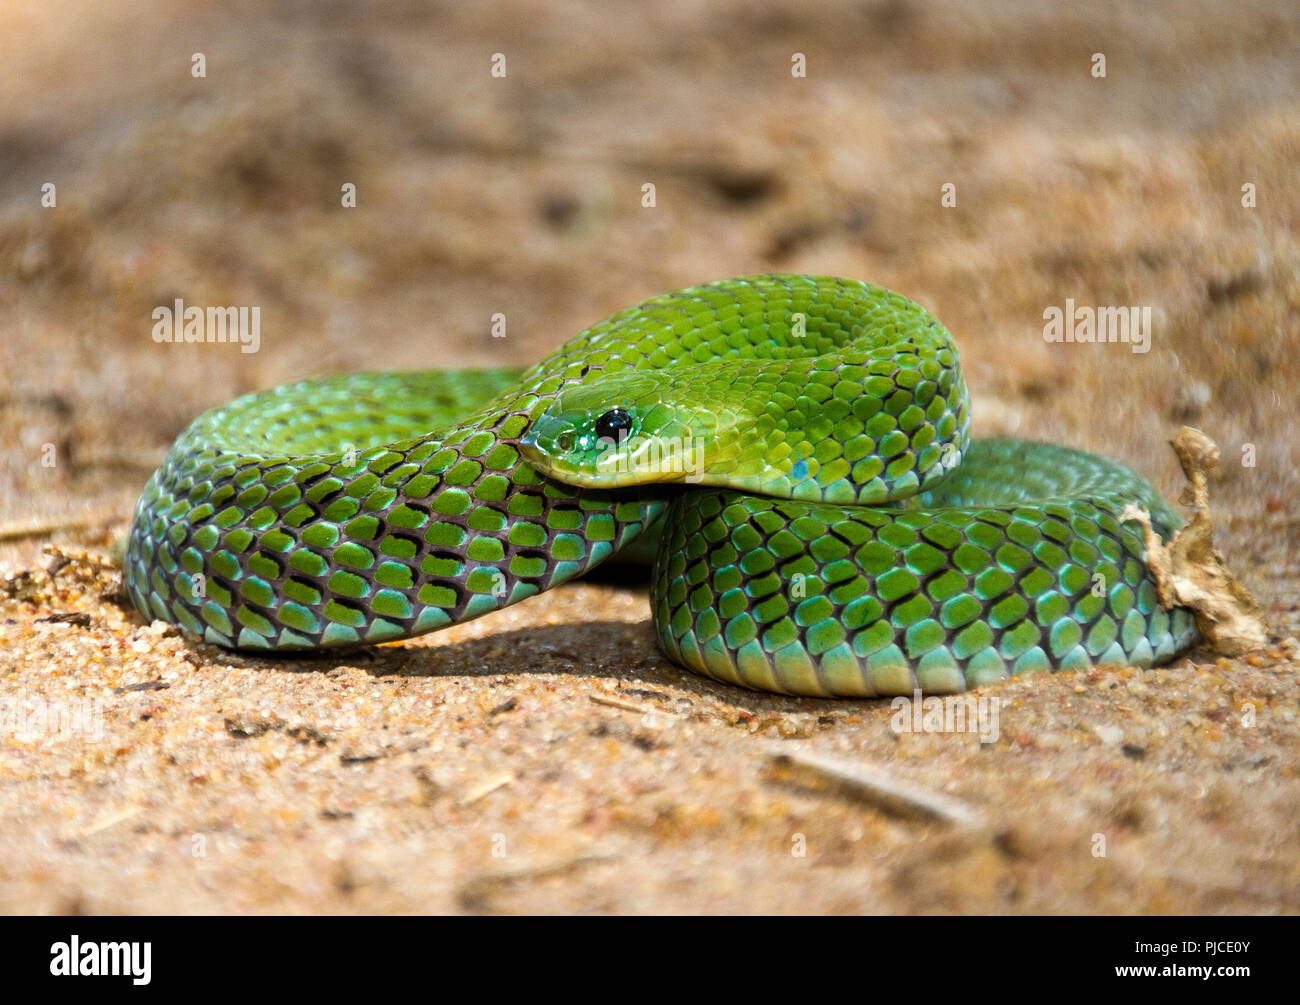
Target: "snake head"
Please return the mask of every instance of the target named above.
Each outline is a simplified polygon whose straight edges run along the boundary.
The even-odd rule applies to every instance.
[[[668,396],[663,379],[644,372],[627,371],[603,377],[597,382],[567,387],[535,418],[520,442],[521,453],[533,466],[549,476],[574,486],[608,488],[657,482],[700,482],[715,438],[702,435],[692,410],[663,400]]]

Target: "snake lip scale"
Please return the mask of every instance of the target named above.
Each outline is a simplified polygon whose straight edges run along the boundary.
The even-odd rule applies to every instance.
[[[1149,511],[1155,531],[1166,540],[1182,521],[1147,481],[1115,461],[1064,446],[1011,439],[971,439],[969,399],[953,339],[933,314],[897,293],[856,280],[802,275],[764,275],[722,280],[654,297],[592,325],[531,368],[360,373],[304,380],[243,397],[203,414],[180,436],[137,502],[125,563],[125,583],[137,609],[228,649],[297,653],[408,638],[479,616],[571,580],[618,552],[653,555],[651,618],[662,651],[687,668],[733,685],[788,694],[837,697],[956,692],[1014,674],[1116,663],[1150,667],[1194,645],[1198,635],[1189,610],[1161,608],[1138,528],[1119,516],[1131,502]]]

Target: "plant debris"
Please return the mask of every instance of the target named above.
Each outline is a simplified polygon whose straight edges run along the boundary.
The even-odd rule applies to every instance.
[[[1203,639],[1216,652],[1230,657],[1264,647],[1270,639],[1260,608],[1252,595],[1227,568],[1225,560],[1213,543],[1213,519],[1209,503],[1207,474],[1217,466],[1220,456],[1218,445],[1199,430],[1185,425],[1170,442],[1189,482],[1180,500],[1194,511],[1189,523],[1175,531],[1167,546],[1152,527],[1149,513],[1130,503],[1120,518],[1136,520],[1142,527],[1149,565],[1156,582],[1160,604],[1167,610],[1177,605],[1191,609]]]

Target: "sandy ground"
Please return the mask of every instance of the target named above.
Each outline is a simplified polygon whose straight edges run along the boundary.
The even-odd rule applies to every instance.
[[[434,9],[411,3],[225,5],[144,0],[131,5],[9,3],[0,9],[0,37],[24,39],[0,64],[0,669],[0,910],[11,912],[1300,912],[1300,723],[1297,487],[1300,319],[1300,16],[1292,3],[1097,4],[1066,13],[1047,3],[538,3]],[[997,736],[895,731],[889,703],[781,699],[718,686],[677,669],[653,648],[644,587],[622,578],[574,585],[430,638],[314,661],[252,660],[193,643],[123,607],[109,556],[149,470],[195,414],[247,390],[334,370],[531,362],[588,323],[647,296],[702,280],[762,271],[820,272],[865,278],[902,291],[936,312],[956,335],[975,400],[975,430],[1056,440],[1119,457],[1176,497],[1182,480],[1166,441],[1182,423],[1202,427],[1224,450],[1213,485],[1221,550],[1264,607],[1278,642],[1239,661],[1200,651],[1154,672],[1117,668],[1012,680],[979,692],[1001,703]],[[885,769],[900,783],[958,798],[981,822],[970,827],[897,815],[844,788],[818,787],[772,767],[773,749]],[[260,306],[260,350],[154,343],[151,311],[180,297],[190,304]],[[1043,310],[1075,303],[1152,307],[1151,348],[1046,343]]]

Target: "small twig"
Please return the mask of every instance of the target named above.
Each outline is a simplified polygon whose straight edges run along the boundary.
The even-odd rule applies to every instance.
[[[111,449],[95,452],[77,451],[73,458],[77,467],[83,468],[92,467],[114,467],[144,470],[150,471],[160,466],[166,455],[166,449],[142,449],[138,450]]]
[[[92,622],[90,614],[83,612],[63,612],[35,619],[35,624],[69,624],[81,628],[89,627]]]
[[[515,779],[515,772],[507,772],[495,777],[473,789],[459,801],[461,806],[469,806],[484,798],[488,795],[509,784]]]
[[[627,701],[602,695],[592,694],[588,696],[591,701],[598,704],[642,715],[662,716],[675,719],[682,718],[676,713],[665,711],[650,706]]]
[[[119,694],[167,689],[171,686],[160,678],[150,679],[113,688],[113,694]]]
[[[17,540],[32,537],[47,536],[62,530],[104,526],[124,519],[118,511],[99,511],[101,512],[79,515],[72,515],[56,518],[40,518],[0,524],[0,541]]]
[[[468,879],[460,887],[457,897],[463,907],[471,909],[481,907],[494,890],[513,884],[563,875],[591,865],[618,860],[619,855],[611,853],[588,853],[563,861],[518,869],[479,874]]]
[[[144,809],[141,805],[130,807],[101,816],[99,820],[79,832],[72,835],[67,840],[77,840],[88,837],[108,829],[139,814]]]
[[[780,774],[803,777],[810,780],[815,788],[832,788],[848,798],[874,807],[896,816],[938,820],[944,822],[972,826],[982,823],[981,814],[972,806],[956,798],[897,779],[882,768],[780,748],[769,751],[769,759]]]

